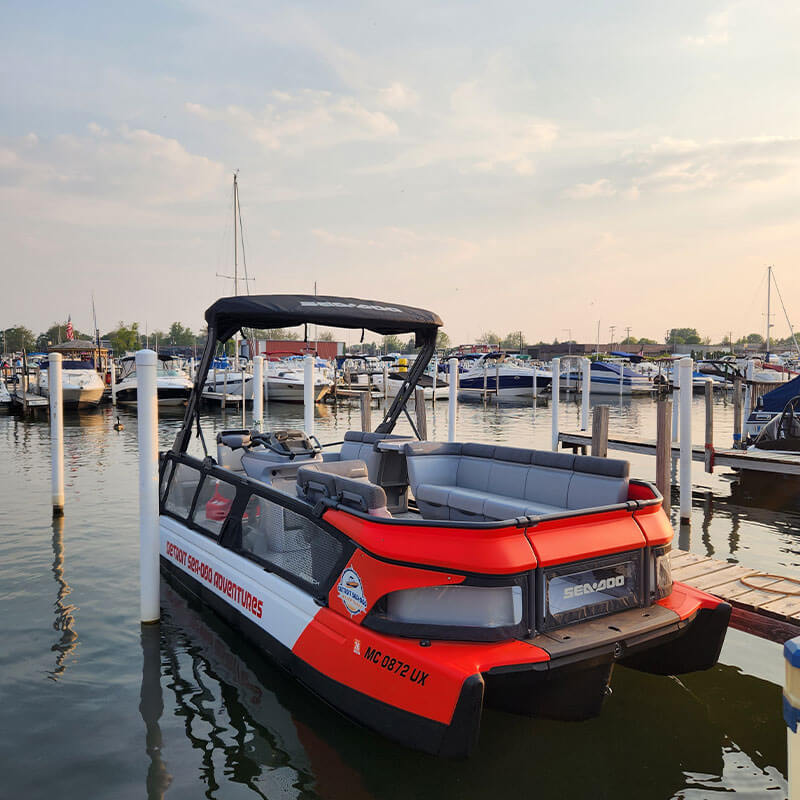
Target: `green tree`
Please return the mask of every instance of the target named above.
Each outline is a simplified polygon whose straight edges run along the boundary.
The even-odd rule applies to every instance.
[[[385,354],[396,352],[400,352],[403,350],[404,342],[398,336],[392,335],[383,336],[382,351]]]
[[[67,321],[62,322],[55,322],[45,331],[39,334],[36,340],[36,347],[42,350],[46,349],[48,345],[54,345],[67,341],[66,331],[67,325]],[[94,335],[80,331],[74,327],[73,332],[74,339],[94,340]]]
[[[186,346],[193,345],[195,341],[195,336],[191,329],[183,326],[180,322],[176,321],[171,324],[168,335],[169,343],[180,346]]]
[[[329,330],[324,330],[319,333],[317,337],[318,341],[333,342],[334,338],[333,332]]]
[[[36,342],[33,332],[25,326],[20,325],[8,328],[3,331],[3,348],[5,352],[11,353],[23,350],[31,350],[35,348]]]
[[[701,344],[701,338],[695,328],[674,328],[669,330],[664,341],[668,344]]]
[[[653,345],[657,344],[656,340],[644,337],[643,337],[638,340],[637,344],[644,345],[646,344]]]
[[[445,331],[440,329],[437,334],[436,347],[437,350],[448,350],[451,346],[451,341],[449,336]]]
[[[105,334],[102,338],[108,339],[115,355],[120,356],[129,351],[134,351],[140,348],[141,344],[138,321],[127,325],[120,320],[116,329]]]
[[[499,345],[500,341],[500,337],[492,331],[486,331],[481,334],[477,340],[477,344]]]
[[[523,333],[520,331],[514,331],[507,334],[507,336],[499,342],[500,346],[507,349],[522,349],[526,343]]]

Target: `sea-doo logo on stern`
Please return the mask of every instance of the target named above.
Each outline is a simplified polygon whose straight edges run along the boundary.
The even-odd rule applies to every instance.
[[[342,573],[337,589],[338,596],[351,616],[355,616],[366,611],[367,607],[367,601],[365,597],[361,580],[359,576],[353,568],[349,567]]]
[[[623,575],[606,578],[592,583],[578,584],[574,586],[565,588],[563,597],[567,599],[602,591],[607,589],[624,586],[627,578]]]
[[[338,301],[300,301],[300,306],[309,307],[336,308],[365,310],[398,313],[403,314],[402,310],[395,307],[383,305],[366,303],[349,303]]]

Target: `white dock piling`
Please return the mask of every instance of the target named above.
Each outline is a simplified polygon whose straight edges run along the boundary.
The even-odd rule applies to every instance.
[[[534,361],[533,365],[532,384],[532,394],[534,402],[535,402],[538,396],[538,382],[537,365]]]
[[[560,384],[560,359],[556,357],[552,359],[552,400],[552,450],[557,452],[558,448],[559,422]]]
[[[588,428],[590,391],[591,391],[591,361],[587,358],[582,358],[582,369],[581,392],[582,396],[581,419],[581,430],[585,432]]]
[[[312,356],[306,355],[303,360],[304,364],[304,430],[309,436],[314,434],[314,416],[315,408],[314,399],[314,360]]]
[[[51,450],[52,492],[52,507],[54,517],[63,516],[65,499],[64,494],[64,460],[63,429],[63,396],[62,373],[62,355],[58,353],[49,353],[49,372],[48,376],[50,417]]]
[[[783,715],[787,730],[788,797],[792,800],[800,800],[800,730],[798,730],[798,721],[800,721],[800,636],[784,642],[783,652],[785,663],[785,683],[783,693]]]
[[[385,404],[388,399],[389,379],[388,362],[383,362],[383,372],[382,376],[383,382],[383,398]]]
[[[746,377],[745,398],[743,419],[745,427],[751,413],[753,404],[752,405],[753,390],[752,383],[754,376],[754,362],[752,359],[747,361],[746,372]]]
[[[253,428],[257,431],[261,431],[263,427],[263,409],[264,393],[263,370],[264,357],[259,355],[254,357],[253,364]]]
[[[159,554],[160,547],[158,489],[158,421],[156,375],[157,356],[153,350],[141,350],[136,353],[137,397],[139,464],[140,563],[140,618],[143,623],[157,622],[160,617]]]
[[[619,384],[619,394],[622,396],[624,388],[624,363],[620,361]]]
[[[452,442],[456,441],[456,414],[458,381],[458,358],[449,358],[449,397],[448,420],[448,441]]]
[[[241,384],[241,399],[242,405],[241,409],[242,415],[242,428],[245,429],[246,425],[246,372],[243,364],[240,371]]]
[[[693,362],[691,358],[683,358],[679,360],[680,378],[680,387],[679,391],[680,401],[680,459],[679,476],[680,498],[680,523],[685,524],[690,523],[691,511],[692,452],[691,431],[691,412],[693,381],[692,382]]]
[[[672,441],[677,443],[679,435],[679,412],[680,404],[678,398],[675,396],[680,386],[680,374],[678,365],[679,361],[673,361],[672,368],[673,397],[672,410]]]
[[[115,406],[117,405],[116,375],[116,366],[113,359],[109,360],[110,381],[111,391],[112,405]]]
[[[436,408],[435,407],[438,378],[438,356],[434,356],[433,361],[432,391],[432,407]]]

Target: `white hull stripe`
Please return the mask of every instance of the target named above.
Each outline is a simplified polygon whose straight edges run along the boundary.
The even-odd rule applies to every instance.
[[[199,582],[288,648],[292,649],[302,632],[320,609],[309,595],[277,575],[265,571],[255,563],[224,548],[172,518],[160,516],[160,552],[162,557]]]

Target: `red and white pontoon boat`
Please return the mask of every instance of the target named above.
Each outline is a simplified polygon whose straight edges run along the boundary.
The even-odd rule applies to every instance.
[[[719,599],[671,580],[669,554],[673,533],[654,486],[628,477],[628,462],[485,444],[421,442],[391,433],[434,351],[440,319],[430,311],[350,298],[310,296],[258,296],[222,298],[207,310],[208,339],[181,430],[161,462],[161,561],[163,569],[314,691],[348,717],[410,747],[448,756],[468,756],[477,742],[483,704],[523,714],[578,720],[599,713],[615,662],[652,673],[671,674],[709,668],[718,660],[731,609]],[[335,453],[302,431],[229,431],[218,435],[216,453],[201,460],[186,453],[198,416],[200,393],[216,346],[241,329],[287,327],[305,323],[370,330],[382,335],[414,333],[420,353],[407,374],[407,380],[374,433],[350,432]]]

